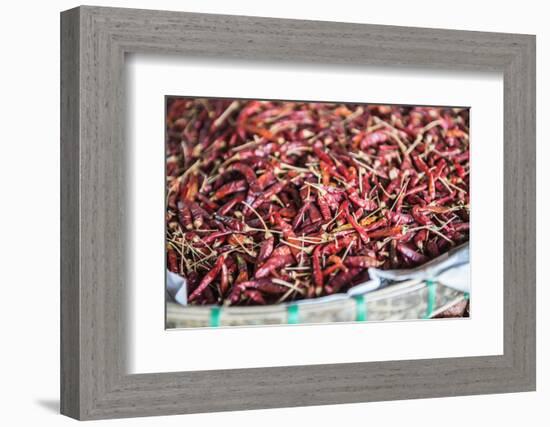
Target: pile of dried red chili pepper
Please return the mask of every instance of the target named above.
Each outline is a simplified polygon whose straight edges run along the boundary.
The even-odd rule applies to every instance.
[[[322,296],[344,291],[368,279],[367,268],[397,269],[419,266],[469,238],[469,110],[464,108],[202,99],[169,98],[167,102],[166,164],[167,178],[167,262],[169,270],[187,278],[188,303],[248,305],[269,304]]]

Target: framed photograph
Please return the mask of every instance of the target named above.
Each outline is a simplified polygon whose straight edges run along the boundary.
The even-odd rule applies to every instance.
[[[192,413],[535,390],[535,36],[94,7],[83,6],[61,14],[61,216],[61,411],[72,418],[91,419]]]

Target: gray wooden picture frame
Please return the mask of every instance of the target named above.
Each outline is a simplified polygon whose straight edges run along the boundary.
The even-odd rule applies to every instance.
[[[527,391],[535,390],[535,36],[507,34],[218,15],[93,7],[84,6],[61,13],[61,413],[79,419],[94,419],[333,404],[371,401]],[[130,375],[125,370],[126,327],[124,299],[128,265],[125,257],[128,231],[125,224],[126,150],[124,135],[124,54],[136,52],[326,64],[408,66],[455,70],[490,70],[504,73],[504,318],[504,355],[494,356],[183,372]]]

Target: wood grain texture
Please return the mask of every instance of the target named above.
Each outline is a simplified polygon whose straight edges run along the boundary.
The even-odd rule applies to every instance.
[[[90,7],[82,7],[62,13],[62,404],[62,413],[80,419],[94,419],[298,406],[535,390],[535,36],[231,16]],[[504,214],[504,354],[500,356],[245,369],[215,371],[128,375],[125,368],[126,334],[124,306],[126,287],[131,277],[126,255],[131,238],[125,224],[128,149],[124,135],[125,108],[124,55],[130,53],[168,54],[240,60],[288,61],[297,64],[319,63],[327,66],[387,65],[401,67],[501,71],[504,76]]]
[[[61,21],[61,127],[60,131],[61,139],[60,162],[62,170],[61,181],[61,237],[61,340],[61,412],[77,418],[80,412],[80,388],[79,375],[80,371],[79,342],[80,307],[79,270],[79,125],[79,98],[80,94],[79,79],[79,10],[71,10],[64,14]]]

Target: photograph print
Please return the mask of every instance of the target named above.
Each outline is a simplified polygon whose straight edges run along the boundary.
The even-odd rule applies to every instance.
[[[470,108],[461,106],[387,105],[378,104],[239,99],[226,99],[165,96],[165,190],[166,328],[214,327],[463,318],[470,317],[470,270],[469,255],[470,203]]]

